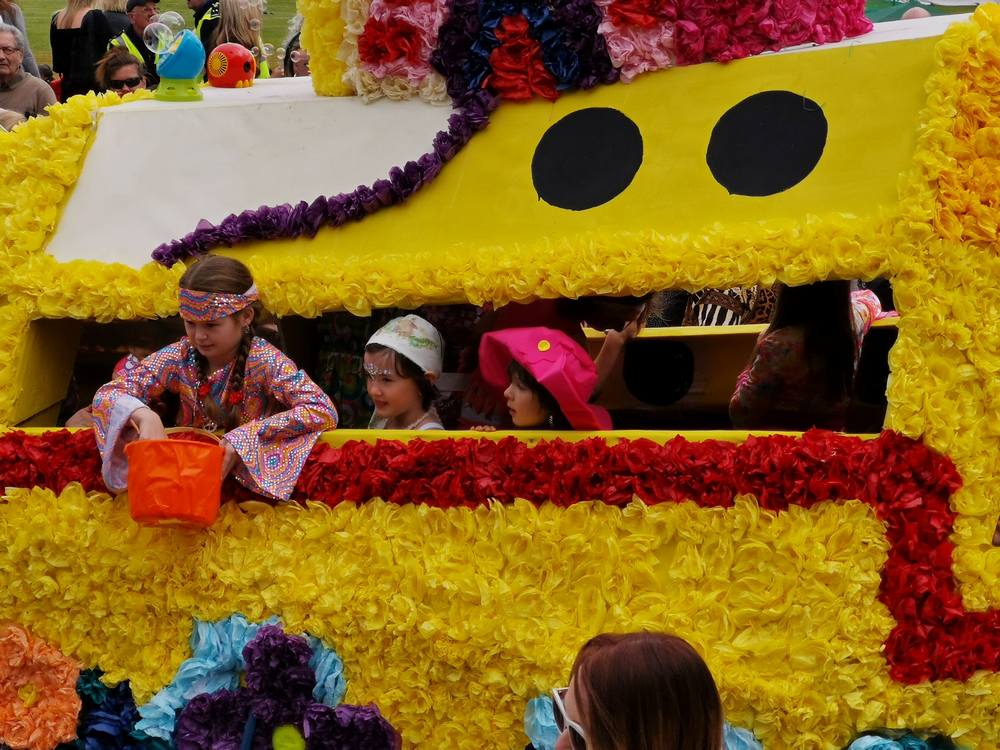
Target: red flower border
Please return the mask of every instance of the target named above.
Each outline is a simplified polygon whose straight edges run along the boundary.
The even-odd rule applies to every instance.
[[[713,440],[693,442],[678,437],[661,446],[646,439],[607,444],[601,437],[571,443],[558,440],[529,446],[511,436],[497,441],[462,438],[427,441],[351,441],[338,448],[317,444],[300,477],[294,497],[335,504],[379,497],[396,504],[418,503],[441,507],[474,507],[493,501],[507,502],[520,498],[565,506],[590,499],[623,506],[635,496],[650,504],[691,500],[704,507],[729,506],[738,494],[752,494],[764,508],[780,512],[790,505],[809,506],[831,500],[858,499],[872,506],[887,528],[890,552],[882,574],[880,598],[897,622],[883,649],[893,678],[904,683],[946,679],[966,680],[977,670],[1000,671],[1000,610],[965,612],[952,569],[953,544],[949,539],[955,516],[948,502],[962,482],[952,462],[919,442],[888,431],[873,441],[816,430],[800,436],[751,437],[741,444]],[[68,482],[80,482],[86,490],[104,490],[92,432],[54,431],[30,436],[16,431],[0,435],[0,485],[7,487],[43,487],[59,492]],[[236,500],[251,497],[249,492],[231,481],[223,492]]]

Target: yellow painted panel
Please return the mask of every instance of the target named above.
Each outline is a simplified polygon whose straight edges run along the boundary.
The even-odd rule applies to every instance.
[[[629,85],[607,86],[563,96],[557,102],[501,103],[488,126],[449,164],[435,181],[402,206],[384,210],[358,223],[321,231],[316,239],[249,244],[230,252],[240,256],[259,253],[269,257],[306,251],[347,259],[382,254],[500,246],[581,235],[593,231],[658,231],[666,235],[694,231],[721,221],[732,224],[836,212],[866,215],[896,202],[898,180],[912,165],[918,113],[925,103],[924,85],[932,69],[934,38],[758,57],[722,65],[708,64],[681,68],[641,77]],[[814,171],[795,187],[771,197],[732,196],[714,180],[704,158],[713,127],[721,115],[748,96],[766,90],[790,90],[820,103],[830,126],[825,152]],[[529,169],[536,144],[551,125],[569,113],[587,107],[615,107],[629,116],[640,128],[644,141],[644,161],[631,185],[612,201],[588,211],[571,211],[554,207],[537,198]]]
[[[44,420],[48,414],[40,414],[64,399],[72,373],[83,325],[82,321],[65,319],[55,320],[40,319],[32,322],[28,329],[26,346],[17,371],[15,389],[16,394],[10,424],[18,424],[35,416]]]

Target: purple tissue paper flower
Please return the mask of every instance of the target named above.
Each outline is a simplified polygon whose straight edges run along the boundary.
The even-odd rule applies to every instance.
[[[214,693],[198,695],[190,701],[180,714],[175,730],[174,739],[177,750],[239,750],[245,725],[250,714],[250,706],[241,691],[221,690]]]
[[[344,705],[333,708],[318,703],[307,708],[303,724],[303,733],[307,743],[307,750],[401,750],[402,738],[382,715],[374,704],[359,706]]]
[[[312,691],[316,682],[315,672],[309,665],[312,651],[308,643],[301,637],[286,634],[279,626],[262,627],[257,636],[244,647],[243,655],[247,666],[246,675],[246,691],[252,711],[259,721],[270,726],[296,722],[312,699]]]

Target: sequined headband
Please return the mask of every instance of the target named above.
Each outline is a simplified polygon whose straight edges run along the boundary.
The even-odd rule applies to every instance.
[[[380,368],[372,363],[363,363],[363,371],[372,377],[385,376],[391,376],[395,373],[388,369]]]
[[[234,314],[246,308],[259,298],[255,283],[244,294],[233,294],[192,290],[181,288],[179,293],[180,315],[185,320],[195,322],[207,322],[217,320]]]

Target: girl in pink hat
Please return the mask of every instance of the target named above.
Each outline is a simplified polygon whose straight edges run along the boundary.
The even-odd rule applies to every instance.
[[[481,340],[479,352],[480,371],[487,382],[499,388],[505,388],[504,395],[511,418],[516,427],[585,430],[611,430],[611,419],[606,409],[589,403],[597,381],[597,368],[585,350],[563,332],[548,328],[533,327],[508,329],[486,333]]]

